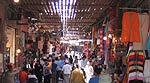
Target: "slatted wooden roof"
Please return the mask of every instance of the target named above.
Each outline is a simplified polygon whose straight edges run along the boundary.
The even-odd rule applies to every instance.
[[[26,0],[22,0],[22,6],[23,8],[32,12],[40,19],[40,22],[49,26],[62,26],[61,18],[60,14],[63,14],[64,8],[63,10],[63,6],[67,7],[68,9],[67,11],[69,11],[69,6],[71,10],[71,14],[73,13],[73,17],[72,15],[69,15],[69,18],[65,18],[67,19],[67,27],[73,28],[71,29],[77,28],[81,30],[84,30],[82,29],[86,28],[96,20],[101,14],[103,12],[111,5],[113,0]],[[58,4],[59,9],[57,12],[57,5]],[[54,8],[52,3],[54,3],[55,8]],[[74,3],[72,5],[71,1]],[[65,1],[65,5],[63,2]],[[60,6],[59,5],[61,5],[61,9]],[[60,11],[61,10],[61,13]]]
[[[47,26],[52,29],[62,29],[64,23],[69,30],[78,30],[81,32],[82,32],[86,31],[89,27],[89,25],[96,24],[99,22],[101,22],[106,15],[106,11],[107,11],[109,7],[114,6],[118,3],[122,3],[122,7],[130,7],[135,6],[133,7],[149,8],[149,0],[21,0],[20,4],[19,4],[25,11],[29,11],[33,13],[32,17],[33,16],[40,20],[40,23]],[[67,17],[62,17],[66,15]],[[65,18],[65,22],[62,21],[64,21]],[[66,14],[67,11],[67,15]]]

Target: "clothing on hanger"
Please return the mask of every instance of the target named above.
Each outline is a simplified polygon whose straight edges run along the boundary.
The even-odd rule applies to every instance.
[[[145,60],[144,69],[144,82],[149,83],[150,83],[150,60]]]
[[[123,13],[122,27],[122,31],[121,40],[123,42],[140,42],[140,33],[139,28],[140,26],[138,13],[134,12],[127,12]]]
[[[129,52],[128,61],[127,59],[128,63],[128,69],[127,67],[128,78],[128,83],[133,83],[134,80],[134,82],[138,80],[140,81],[144,81],[144,74],[143,76],[144,64],[145,58],[143,50],[132,50]]]
[[[150,22],[149,21],[148,36],[147,36],[147,41],[146,41],[146,50],[148,51],[148,55],[150,55]],[[150,19],[150,16],[149,16],[149,19]],[[150,56],[149,57],[150,57]]]
[[[143,50],[141,49],[145,50],[146,48],[146,43],[148,31],[149,24],[150,22],[149,15],[146,13],[142,14],[144,13],[138,13],[140,22],[140,40],[141,38],[140,42],[133,42],[133,49],[136,50]]]

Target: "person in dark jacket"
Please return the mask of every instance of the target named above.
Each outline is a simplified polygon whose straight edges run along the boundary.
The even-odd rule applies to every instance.
[[[73,61],[72,54],[71,56],[70,54],[69,61],[72,65]]]
[[[38,80],[32,69],[30,70],[29,71],[28,79],[26,83],[38,83]]]
[[[52,58],[52,82],[55,83],[56,83],[56,78],[59,78],[57,77],[56,76],[57,72],[56,67],[57,69],[57,64],[53,62],[55,62],[54,58],[53,60]]]
[[[43,65],[43,73],[44,79],[44,83],[50,83],[51,75],[52,74],[51,69],[49,65],[51,65],[49,64],[51,63],[46,60]]]
[[[35,65],[35,75],[36,75],[38,79],[38,83],[41,83],[42,81],[43,71],[43,67],[40,63],[38,59],[37,62]]]

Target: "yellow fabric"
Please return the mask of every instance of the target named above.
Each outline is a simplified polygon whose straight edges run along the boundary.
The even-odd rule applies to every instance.
[[[70,83],[85,83],[84,78],[83,72],[81,70],[77,69],[75,69],[74,71],[73,69],[71,76]]]
[[[50,70],[52,67],[52,62],[48,62],[48,66],[47,66]]]
[[[56,57],[60,57],[62,55],[60,54],[56,54]]]
[[[129,56],[132,56],[133,55],[134,57],[135,53],[136,52],[130,52]]]
[[[139,66],[131,66],[130,68],[129,66],[129,71],[137,69],[143,71],[144,70],[143,67]]]
[[[142,52],[138,52],[140,53],[138,54],[143,56],[145,54]]]

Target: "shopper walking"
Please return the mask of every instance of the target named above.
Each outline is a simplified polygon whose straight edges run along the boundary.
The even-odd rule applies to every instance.
[[[26,83],[28,76],[27,70],[25,66],[24,68],[23,66],[22,71],[19,72],[19,79],[20,83]]]
[[[30,70],[29,71],[28,79],[26,83],[38,83],[38,80],[35,74],[34,75],[34,71],[32,69]]]
[[[59,80],[61,75],[61,71],[62,69],[61,64],[60,57],[56,57],[55,60],[56,65],[57,64],[56,72],[57,71],[56,76],[57,78],[56,77],[56,82],[58,83]]]
[[[43,65],[43,73],[44,79],[44,83],[50,83],[50,80],[52,76],[51,75],[52,73],[50,68],[49,67],[49,63],[46,59],[45,62]]]
[[[58,83],[55,81],[57,80],[55,79],[59,77],[56,77],[57,72],[56,67],[57,69],[57,64],[56,64],[54,59],[52,59],[52,70],[51,68],[52,74],[52,83]]]
[[[74,65],[78,64],[78,58],[79,57],[75,56],[73,62]]]
[[[14,69],[14,64],[10,63],[9,63],[5,66],[7,66],[8,71],[6,71],[4,79],[4,83],[16,83],[14,79],[16,74],[20,72],[19,71],[18,69]]]
[[[103,70],[101,73],[100,77],[101,81],[100,79],[99,83],[111,83],[112,81],[111,77],[110,76],[110,75],[107,70],[106,65],[104,65]]]
[[[89,83],[99,83],[100,79],[100,75],[99,77],[101,70],[102,69],[98,66],[94,68],[94,77],[92,77],[89,81]],[[104,81],[104,83],[105,83],[105,82]]]
[[[76,68],[72,71],[70,81],[70,83],[85,83],[83,72],[80,68],[79,70],[79,67],[76,63]]]
[[[84,77],[86,80],[86,74],[84,69],[87,64],[88,60],[87,60],[85,55],[84,54],[80,62],[80,66],[82,71],[83,71]]]
[[[94,73],[94,70],[92,65],[92,61],[88,61],[86,66],[84,70],[85,70],[86,76],[86,83],[89,83],[90,77],[91,79]]]
[[[41,65],[39,60],[37,60],[37,63],[35,65],[35,75],[36,75],[38,79],[38,83],[42,83],[43,70],[43,66]]]
[[[71,71],[72,71],[72,67],[69,63],[69,62],[68,58],[66,61],[65,59],[65,64],[62,68],[64,80],[64,83],[69,83]]]

